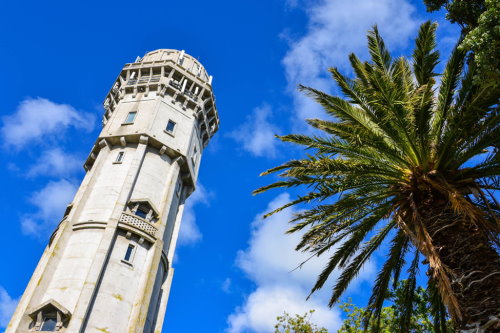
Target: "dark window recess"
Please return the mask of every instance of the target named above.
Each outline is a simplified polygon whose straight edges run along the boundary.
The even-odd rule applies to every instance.
[[[120,151],[117,156],[115,162],[122,162],[124,157],[125,152],[121,151]]]
[[[65,217],[68,216],[72,209],[73,205],[71,204],[67,206],[63,216]]]
[[[146,207],[139,206],[136,211],[135,215],[136,215],[144,219],[146,219],[147,216],[149,212],[149,209],[144,208]]]
[[[135,111],[131,112],[129,112],[126,118],[125,123],[133,123],[135,119],[137,112]]]
[[[125,261],[130,261],[134,248],[134,246],[133,245],[129,245],[126,251],[124,258]]]
[[[170,120],[169,120],[166,127],[166,131],[170,133],[173,133],[175,128],[176,123],[174,121]]]
[[[51,315],[44,318],[43,322],[40,328],[40,331],[54,331],[56,330],[57,320],[55,315]]]

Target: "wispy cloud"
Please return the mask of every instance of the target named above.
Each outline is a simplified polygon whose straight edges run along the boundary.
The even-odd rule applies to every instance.
[[[24,233],[41,237],[43,237],[55,227],[62,217],[65,208],[72,200],[77,189],[77,185],[73,182],[66,179],[61,179],[57,181],[51,181],[42,189],[33,193],[29,200],[32,205],[36,207],[35,213],[26,215],[21,219],[21,226]]]
[[[377,24],[386,42],[392,50],[406,47],[410,39],[416,32],[418,25],[418,21],[414,16],[415,9],[407,0],[324,0],[320,1],[304,1],[307,5],[306,13],[308,18],[308,27],[305,35],[300,38],[291,38],[287,36],[290,44],[290,48],[283,60],[289,91],[293,97],[295,109],[292,120],[295,130],[304,130],[304,118],[323,117],[323,111],[319,105],[296,90],[297,84],[307,85],[330,93],[333,88],[333,81],[327,71],[328,67],[338,67],[344,71],[349,71],[348,54],[353,52],[362,57],[367,55],[366,40],[366,33],[373,25]]]
[[[221,290],[225,293],[230,293],[231,289],[232,280],[230,278],[226,278],[221,285]]]
[[[38,158],[24,171],[13,163],[10,169],[19,172],[29,178],[44,176],[53,178],[41,189],[33,192],[28,201],[33,207],[35,212],[24,214],[21,219],[21,228],[25,234],[35,235],[40,238],[44,238],[60,220],[66,206],[72,199],[77,189],[77,183],[71,179],[81,169],[82,161],[76,154],[66,152],[64,148],[64,140],[54,140],[63,136],[68,129],[89,132],[94,128],[95,118],[93,114],[77,110],[70,105],[56,103],[44,98],[28,98],[20,102],[15,112],[2,118],[2,125],[0,132],[5,147],[17,149],[36,150]],[[46,145],[47,141],[52,145]]]
[[[196,190],[187,200],[183,215],[182,221],[179,233],[178,244],[181,245],[190,245],[194,244],[198,242],[202,239],[202,235],[196,222],[195,206],[201,204],[208,205],[210,196],[213,195],[205,189],[202,185],[198,183]]]
[[[17,299],[13,299],[8,293],[1,285],[0,287],[0,328],[5,328],[8,324],[15,309],[19,300]]]
[[[50,137],[62,135],[67,128],[72,127],[79,130],[90,131],[94,128],[95,118],[93,114],[76,110],[71,105],[55,103],[47,99],[38,97],[39,98],[30,98],[23,100],[13,114],[3,118],[3,126],[0,130],[6,146],[18,149],[25,147],[28,143],[37,143],[46,140]]]
[[[41,175],[54,177],[69,176],[82,169],[83,161],[75,155],[64,152],[61,148],[56,147],[42,152],[40,156],[33,166],[28,170],[27,175],[30,178]]]
[[[401,50],[407,47],[410,40],[416,33],[419,21],[415,16],[415,8],[406,0],[304,0],[286,0],[287,9],[297,10],[301,8],[306,12],[308,22],[305,34],[298,38],[285,32],[281,36],[288,42],[289,48],[282,60],[287,82],[287,91],[292,97],[293,105],[290,123],[293,132],[303,132],[308,130],[303,119],[324,117],[324,112],[321,106],[313,100],[297,90],[297,84],[309,86],[333,94],[335,85],[328,71],[328,67],[337,67],[348,74],[350,73],[348,55],[353,52],[362,57],[367,57],[366,34],[376,24],[391,50]],[[231,132],[230,136],[240,144],[243,150],[257,157],[276,157],[278,150],[278,140],[274,139],[274,134],[279,134],[283,121],[279,127],[272,119],[272,108],[267,103],[255,108],[242,125]]]
[[[267,104],[263,104],[263,105],[254,109],[246,118],[245,122],[228,135],[241,145],[242,149],[250,153],[255,156],[262,157],[275,157],[277,151],[276,147],[278,140],[273,136],[280,133],[279,128],[270,121],[272,114],[272,108]]]
[[[280,315],[285,311],[292,314],[303,314],[312,309],[316,310],[312,319],[317,324],[327,328],[332,332],[339,328],[342,322],[339,310],[335,308],[331,309],[327,306],[329,294],[329,287],[313,295],[308,302],[306,298],[317,277],[326,262],[328,253],[319,258],[313,258],[300,269],[294,270],[299,264],[307,259],[309,254],[294,251],[296,244],[300,241],[301,235],[297,233],[289,235],[284,235],[289,226],[288,222],[296,211],[291,208],[270,217],[264,221],[259,213],[252,223],[252,235],[247,249],[238,253],[237,264],[255,284],[256,288],[246,299],[243,304],[239,307],[228,317],[229,333],[253,332],[258,333],[271,331],[276,321],[276,317]],[[271,202],[265,211],[270,211],[288,202],[290,198],[285,192]],[[362,280],[369,278],[374,270],[374,265],[370,263],[365,266],[363,271],[351,288],[356,288]]]

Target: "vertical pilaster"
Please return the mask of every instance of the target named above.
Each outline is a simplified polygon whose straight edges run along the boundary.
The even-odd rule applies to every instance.
[[[156,276],[161,264],[160,262],[164,245],[162,239],[157,239],[150,250],[153,251],[151,261],[147,263],[146,270],[148,272],[139,289],[139,294],[140,301],[135,304],[132,311],[129,322],[129,332],[142,333],[148,312],[149,308],[149,301],[151,298]],[[166,182],[168,185],[165,189],[161,206],[162,212],[161,219],[166,221],[175,191],[175,185],[179,176],[181,159],[177,157],[172,163],[170,171]],[[158,230],[158,235],[163,235],[164,229],[164,224],[162,224]]]
[[[80,295],[78,303],[74,313],[74,318],[67,329],[74,330],[79,326],[79,332],[85,332],[90,314],[97,295],[102,278],[104,274],[111,251],[112,251],[117,229],[118,220],[131,194],[145,155],[147,146],[147,137],[137,146],[133,159],[122,187],[121,192],[117,201],[111,218],[106,227],[96,255],[94,259],[89,273],[86,279],[85,285]]]

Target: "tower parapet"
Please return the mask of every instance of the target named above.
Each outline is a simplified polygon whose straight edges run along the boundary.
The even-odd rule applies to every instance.
[[[51,331],[72,332],[160,332],[173,274],[172,261],[185,201],[194,190],[202,154],[210,139],[219,128],[219,120],[212,90],[212,78],[198,61],[183,51],[161,49],[148,53],[134,62],[125,65],[105,99],[104,104],[103,128],[84,165],[86,174],[72,202],[66,210],[64,216],[54,233],[5,332]]]

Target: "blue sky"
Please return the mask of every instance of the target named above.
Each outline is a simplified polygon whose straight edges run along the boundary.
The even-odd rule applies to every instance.
[[[333,93],[337,92],[326,72],[327,67],[334,65],[349,75],[347,56],[352,51],[366,59],[365,33],[374,24],[378,24],[382,34],[394,55],[409,55],[419,24],[428,19],[439,20],[438,40],[443,56],[447,55],[458,35],[458,28],[446,22],[442,13],[427,14],[420,0],[326,0],[192,1],[42,1],[5,2],[0,13],[1,106],[0,111],[1,197],[3,238],[0,247],[3,268],[0,277],[0,329],[5,326],[34,269],[51,233],[83,176],[82,164],[99,132],[103,99],[124,64],[157,48],[183,49],[200,60],[214,78],[213,85],[221,122],[220,129],[203,154],[198,190],[188,201],[174,264],[175,274],[164,326],[164,332],[256,332],[271,332],[277,315],[283,312],[302,313],[315,307],[313,321],[334,330],[342,320],[340,310],[326,307],[329,286],[306,303],[305,298],[325,259],[320,259],[292,272],[305,256],[292,251],[298,236],[285,236],[286,222],[293,209],[262,222],[262,214],[297,193],[271,192],[256,196],[251,195],[252,190],[274,179],[258,177],[259,173],[284,161],[302,155],[301,151],[276,141],[272,135],[308,131],[302,120],[307,117],[326,117],[316,105],[296,91],[296,84],[302,83]],[[364,305],[378,264],[377,258],[369,263],[348,292],[358,305]]]

